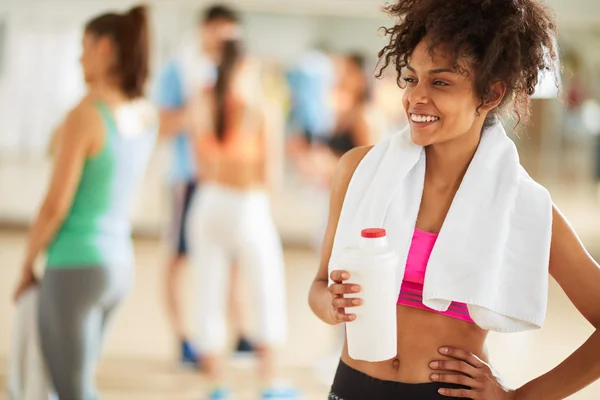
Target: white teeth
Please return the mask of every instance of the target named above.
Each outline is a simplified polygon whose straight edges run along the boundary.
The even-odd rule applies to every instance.
[[[439,120],[439,117],[422,115],[411,114],[411,120],[413,120],[415,122],[431,122]]]

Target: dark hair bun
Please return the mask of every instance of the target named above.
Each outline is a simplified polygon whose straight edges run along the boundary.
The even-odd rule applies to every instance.
[[[130,9],[127,15],[139,21],[146,21],[148,16],[148,7],[144,5],[140,5],[134,7]]]

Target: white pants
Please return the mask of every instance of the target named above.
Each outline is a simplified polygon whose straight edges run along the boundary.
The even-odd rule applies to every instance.
[[[190,258],[197,272],[197,286],[201,309],[199,332],[201,346],[207,353],[218,353],[225,350],[227,343],[226,321],[229,295],[231,262],[235,260],[248,280],[257,305],[258,330],[256,339],[259,344],[270,346],[280,345],[286,338],[286,313],[284,267],[282,246],[271,215],[269,198],[264,191],[242,191],[206,183],[196,194],[190,212],[190,219],[188,225],[190,243]]]

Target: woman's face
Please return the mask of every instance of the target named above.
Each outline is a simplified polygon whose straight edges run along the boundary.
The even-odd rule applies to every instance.
[[[218,20],[203,24],[199,32],[202,53],[208,55],[213,61],[218,63],[220,61],[223,49],[223,45],[225,41],[237,38],[239,37],[239,27],[237,23],[226,20]]]
[[[480,134],[487,111],[480,109],[478,117],[477,111],[480,101],[476,96],[472,79],[473,73],[466,62],[461,65],[467,70],[469,74],[462,74],[452,68],[452,62],[441,46],[437,48],[432,58],[429,51],[426,41],[422,40],[416,47],[411,56],[403,78],[406,82],[406,87],[403,98],[403,104],[410,124],[412,141],[416,144],[424,146],[446,142],[461,136],[468,132]]]
[[[345,58],[339,61],[338,72],[339,80],[337,84],[337,97],[336,101],[339,112],[349,111],[355,106],[362,103],[368,83],[364,71],[351,60]]]
[[[90,84],[103,79],[109,75],[111,67],[113,63],[114,56],[110,39],[106,37],[99,37],[92,33],[86,32],[83,37],[82,48],[82,52],[80,60],[84,76],[86,83]]]

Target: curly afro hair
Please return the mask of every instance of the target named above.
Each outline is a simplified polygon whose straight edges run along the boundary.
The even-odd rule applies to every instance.
[[[379,53],[381,65],[378,78],[390,63],[395,64],[398,84],[402,88],[402,74],[414,49],[425,36],[432,56],[438,46],[443,46],[453,61],[453,67],[460,73],[468,74],[468,68],[474,72],[474,92],[481,101],[478,110],[490,96],[491,84],[500,80],[506,84],[506,93],[499,107],[488,114],[483,126],[490,126],[496,121],[498,113],[505,111],[512,103],[518,122],[528,119],[530,96],[534,93],[541,70],[556,73],[557,50],[555,44],[557,29],[553,12],[538,0],[399,0],[385,6],[385,10],[396,19],[396,24],[389,28],[383,28],[390,41]],[[461,59],[469,64],[460,63]]]

